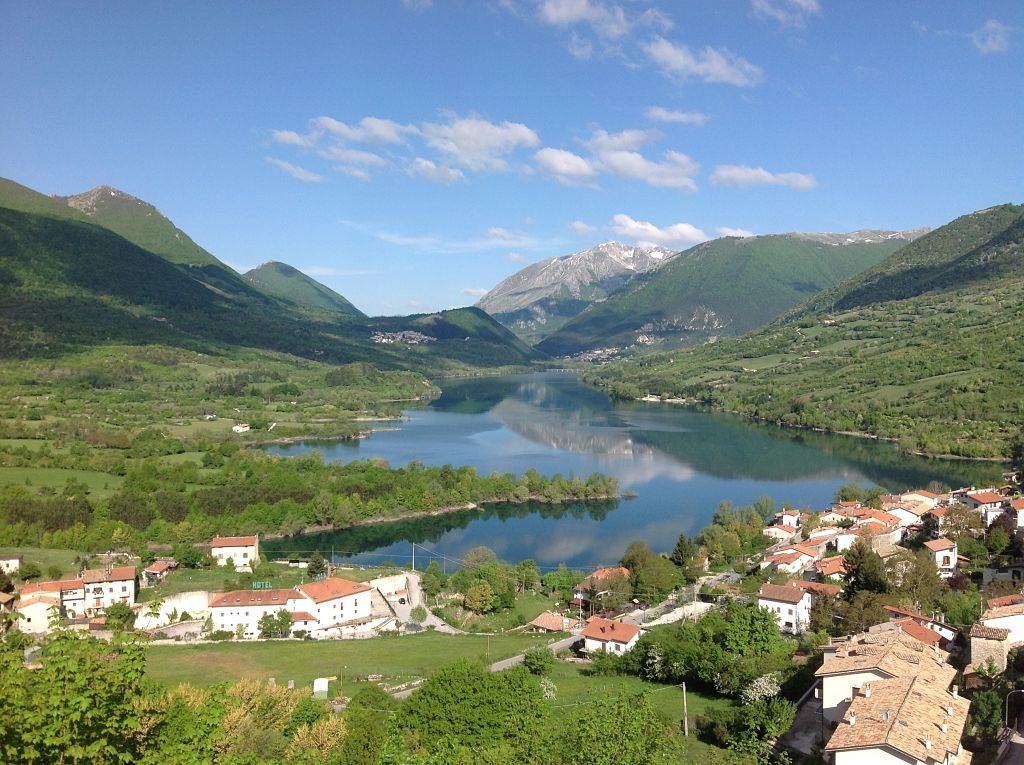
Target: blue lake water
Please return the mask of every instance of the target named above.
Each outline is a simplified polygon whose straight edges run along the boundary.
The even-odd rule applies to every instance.
[[[706,524],[721,500],[748,505],[763,495],[798,506],[820,509],[830,502],[837,488],[846,483],[878,484],[894,491],[940,482],[948,485],[985,484],[999,479],[999,464],[928,459],[900,453],[889,443],[775,427],[724,414],[671,405],[613,401],[567,372],[445,381],[443,395],[429,404],[406,410],[407,418],[358,441],[300,443],[267,447],[269,452],[284,456],[320,451],[328,461],[381,458],[396,466],[415,460],[432,465],[473,465],[482,472],[528,470],[585,476],[595,471],[616,476],[622,490],[636,492],[636,498],[616,502],[554,507],[532,505],[502,506],[265,543],[270,553],[318,551],[368,564],[386,560],[408,564],[413,542],[453,559],[482,544],[510,561],[534,557],[542,566],[569,565],[590,567],[616,561],[630,541],[643,538],[655,551],[670,551],[681,532],[695,533]],[[430,555],[417,549],[417,567],[425,565]]]

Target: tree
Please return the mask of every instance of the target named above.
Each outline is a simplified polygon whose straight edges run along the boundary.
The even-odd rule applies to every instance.
[[[444,587],[447,580],[436,560],[432,560],[420,577],[420,580],[422,588],[427,597],[432,598],[436,597]]]
[[[307,569],[307,573],[311,579],[317,579],[326,575],[327,571],[327,563],[323,556],[316,552],[309,561]]]
[[[180,545],[174,549],[174,557],[182,568],[196,569],[201,567],[204,560],[204,556],[201,550],[191,545]]]
[[[814,598],[810,612],[809,621],[809,629],[813,632],[819,632],[823,631],[830,632],[835,628],[835,602],[833,598],[822,595]]]
[[[927,610],[932,609],[942,593],[947,590],[947,586],[939,574],[933,554],[926,550],[920,550],[911,555],[910,565],[905,571],[899,585],[899,591],[920,609]]]
[[[1003,700],[1000,694],[994,689],[987,689],[975,693],[971,701],[970,714],[970,719],[978,736],[993,739],[1003,726]]]
[[[18,576],[23,581],[29,581],[34,579],[38,579],[42,576],[42,572],[39,566],[32,562],[22,562],[18,570]]]
[[[883,562],[880,556],[872,550],[864,540],[858,538],[845,553],[844,595],[851,600],[857,592],[864,591],[879,593],[885,593],[888,588],[887,578]]]
[[[476,613],[481,614],[489,612],[494,609],[494,594],[493,590],[488,582],[484,580],[477,580],[470,585],[464,597],[464,603],[467,609]]]
[[[547,675],[555,665],[555,658],[551,651],[546,647],[537,645],[529,648],[525,651],[523,658],[523,664],[530,673],[534,675],[541,676]]]
[[[977,536],[984,530],[984,523],[979,511],[959,502],[948,509],[942,520],[943,533],[949,538],[957,538],[966,534]]]
[[[637,540],[631,543],[623,556],[622,563],[630,572],[630,583],[633,594],[645,602],[656,603],[663,599],[677,585],[677,571],[670,561],[654,553],[645,542]]]
[[[517,584],[517,589],[522,592],[535,590],[540,585],[541,577],[540,570],[536,562],[530,558],[522,561],[515,566],[515,573]]]
[[[162,598],[158,598],[151,601],[146,611],[146,616],[151,619],[156,620],[161,616],[162,609],[164,605],[164,601]]]
[[[129,631],[133,628],[136,617],[135,613],[127,603],[119,602],[107,607],[104,614],[105,620],[105,626],[114,632]]]
[[[573,588],[584,578],[583,572],[569,570],[564,563],[559,565],[557,569],[546,574],[542,578],[542,582],[545,589],[552,594],[556,594],[567,603],[572,597]]]
[[[378,765],[381,761],[381,754],[388,736],[388,713],[394,704],[394,699],[376,685],[363,685],[348,704],[345,714],[348,731],[341,748],[341,764],[346,765]]]
[[[1004,552],[1010,544],[1010,539],[1006,532],[1000,527],[993,524],[992,528],[989,530],[986,543],[987,548],[991,554],[998,555]]]
[[[0,592],[5,593],[11,593],[14,591],[15,587],[14,583],[5,570],[0,569]]]
[[[842,618],[842,630],[845,635],[863,631],[872,626],[888,620],[888,613],[884,608],[886,602],[881,594],[867,590],[857,591],[854,596],[844,603],[840,611]]]
[[[260,618],[258,625],[260,637],[265,638],[284,638],[289,636],[291,627],[293,620],[291,615],[286,610],[282,609],[275,614],[266,614]]]
[[[596,699],[596,703],[584,705],[575,717],[572,725],[567,726],[556,742],[553,760],[563,765],[644,765],[661,759],[666,747],[663,723],[647,694],[624,694]]]

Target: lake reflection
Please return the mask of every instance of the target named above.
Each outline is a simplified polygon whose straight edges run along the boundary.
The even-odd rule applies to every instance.
[[[397,466],[416,460],[432,465],[475,465],[480,472],[509,471],[520,473],[533,466],[541,472],[584,475],[597,471],[618,477],[621,489],[636,492],[637,498],[599,507],[546,508],[533,505],[487,508],[481,511],[354,529],[265,544],[269,552],[318,550],[338,557],[355,556],[361,562],[377,562],[388,556],[397,563],[407,563],[412,541],[456,559],[477,545],[486,545],[511,561],[533,556],[541,565],[594,565],[616,561],[631,539],[644,539],[657,551],[670,551],[680,532],[694,533],[706,524],[721,500],[747,505],[763,495],[801,507],[824,508],[840,485],[852,481],[878,484],[894,491],[939,481],[948,484],[981,484],[998,480],[1001,466],[985,463],[927,459],[899,453],[890,443],[767,426],[730,415],[662,404],[614,403],[567,372],[443,382],[444,394],[427,406],[407,410],[408,420],[356,442],[306,443],[267,447],[274,454],[295,455],[317,450],[328,460],[382,458]],[[418,550],[417,567],[428,559]]]

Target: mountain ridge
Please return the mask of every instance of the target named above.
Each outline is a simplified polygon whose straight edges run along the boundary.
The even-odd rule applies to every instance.
[[[365,314],[343,296],[296,268],[280,261],[269,260],[246,272],[241,276],[251,285],[265,293],[294,304],[298,307],[333,312],[365,318]]]

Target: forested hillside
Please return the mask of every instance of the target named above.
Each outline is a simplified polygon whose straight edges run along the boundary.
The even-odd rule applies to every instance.
[[[366,316],[341,295],[288,264],[275,261],[269,261],[243,274],[243,278],[255,287],[265,293],[286,301],[298,307],[364,317]]]
[[[589,349],[665,343],[671,346],[696,344],[712,337],[737,335],[761,326],[822,289],[880,262],[908,241],[909,235],[893,232],[869,232],[875,235],[854,237],[842,235],[827,239],[818,235],[791,234],[750,237],[725,237],[700,244],[676,256],[660,269],[639,276],[603,301],[595,303],[537,345],[539,349],[554,356],[575,354]]]
[[[1024,206],[1002,205],[964,216],[906,246],[886,261],[812,299],[770,326],[740,338],[611,364],[590,372],[586,379],[624,396],[654,395],[690,399],[779,423],[896,438],[905,449],[980,457],[1004,456],[1024,417]]]

